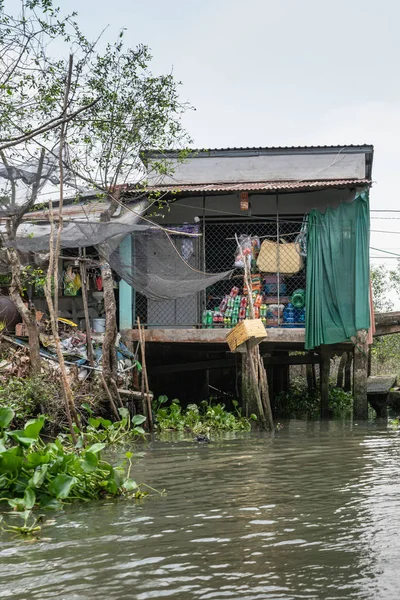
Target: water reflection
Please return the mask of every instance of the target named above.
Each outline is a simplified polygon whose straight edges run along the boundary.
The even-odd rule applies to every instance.
[[[218,438],[205,447],[173,436],[169,442],[154,441],[136,465],[137,478],[169,493],[164,497],[153,496],[137,504],[122,501],[72,507],[56,518],[56,524],[45,533],[50,539],[32,545],[9,539],[0,548],[1,585],[0,598],[137,599],[161,598],[196,599],[354,599],[397,598],[396,578],[399,560],[400,491],[398,470],[400,439],[397,433],[372,427],[353,427],[348,423],[294,422],[287,425],[273,437],[257,434]]]

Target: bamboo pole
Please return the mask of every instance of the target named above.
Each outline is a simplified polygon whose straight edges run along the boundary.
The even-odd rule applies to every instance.
[[[154,430],[153,429],[153,423],[151,401],[148,380],[146,363],[145,348],[145,337],[140,323],[140,319],[138,316],[137,320],[138,326],[139,336],[141,347],[142,369],[142,383],[143,403],[146,407],[147,417],[150,431]]]

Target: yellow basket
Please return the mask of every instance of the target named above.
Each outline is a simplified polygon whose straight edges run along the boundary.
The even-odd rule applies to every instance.
[[[226,340],[230,348],[231,352],[247,352],[247,347],[246,342],[249,342],[250,349],[251,348],[259,344],[267,337],[267,333],[265,327],[260,319],[245,319],[232,329],[227,336]]]

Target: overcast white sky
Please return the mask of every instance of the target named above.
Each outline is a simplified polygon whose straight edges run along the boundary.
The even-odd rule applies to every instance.
[[[128,28],[126,39],[131,46],[144,42],[152,48],[154,72],[174,71],[176,78],[182,81],[182,96],[197,108],[185,116],[184,122],[197,147],[249,146],[372,143],[375,147],[373,178],[376,182],[371,193],[371,209],[400,209],[398,198],[400,110],[400,3],[395,0],[337,0],[333,3],[323,0],[107,0],[58,0],[62,8],[79,12],[78,20],[87,37],[94,38],[108,24],[104,39],[113,40],[122,26]],[[394,215],[373,213],[372,230],[400,231],[400,213]],[[381,234],[371,233],[371,246],[400,252],[400,234]],[[9,7],[17,4],[17,0],[5,0]],[[395,261],[385,258],[386,264],[394,265]]]

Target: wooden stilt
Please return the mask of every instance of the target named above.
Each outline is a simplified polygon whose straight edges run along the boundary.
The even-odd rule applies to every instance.
[[[138,317],[137,321],[138,325],[140,340],[141,348],[142,372],[142,385],[143,403],[143,407],[146,409],[145,414],[147,418],[149,429],[151,432],[153,429],[153,419],[151,403],[148,380],[146,363],[145,346],[145,337],[142,330],[139,317]]]
[[[349,392],[352,390],[351,375],[351,370],[353,359],[353,352],[347,352],[346,355],[346,361],[344,379],[344,391]]]
[[[329,386],[330,364],[330,352],[328,348],[321,346],[320,355],[320,383],[321,405],[321,419],[329,419]]]
[[[355,341],[354,354],[353,381],[353,395],[354,399],[353,404],[353,416],[354,420],[368,420],[367,380],[368,349],[367,338],[367,334],[366,330],[361,330],[357,332],[357,337]]]
[[[340,360],[338,370],[336,386],[338,388],[343,388],[344,378],[344,371],[347,360],[347,354],[348,353],[344,352],[341,357]]]

